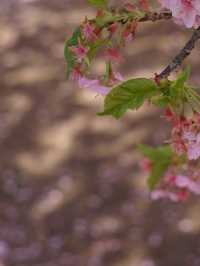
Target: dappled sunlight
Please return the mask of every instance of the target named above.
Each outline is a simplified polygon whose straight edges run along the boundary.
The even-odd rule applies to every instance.
[[[9,73],[4,77],[5,79],[5,84],[9,85],[7,86],[20,85],[27,85],[38,82],[48,81],[55,78],[57,72],[55,68],[56,67],[49,67],[51,66],[45,67],[41,67],[35,66],[36,67],[31,66],[33,67],[25,67],[24,69],[20,69],[13,72]]]
[[[31,210],[31,216],[32,216],[34,220],[38,220],[40,221],[44,219],[53,212],[60,208],[64,205],[66,205],[79,195],[82,189],[81,183],[68,176],[61,176],[55,185],[55,188],[53,188],[40,198],[33,206]]]
[[[192,206],[189,208],[185,216],[185,220],[184,218],[183,223],[180,224],[179,228],[186,232],[188,231],[193,233],[197,233],[200,232],[200,221],[199,206],[198,202],[193,202]]]
[[[29,174],[38,175],[41,177],[46,174],[47,174],[58,165],[63,159],[67,160],[70,155],[72,149],[76,149],[76,144],[75,140],[76,136],[79,132],[84,126],[84,119],[86,123],[87,118],[77,114],[77,117],[73,117],[71,121],[69,120],[60,124],[55,124],[51,127],[45,129],[38,133],[38,137],[35,135],[36,142],[40,148],[39,151],[34,152],[28,151],[22,153],[17,154],[16,161],[17,165],[24,171]]]

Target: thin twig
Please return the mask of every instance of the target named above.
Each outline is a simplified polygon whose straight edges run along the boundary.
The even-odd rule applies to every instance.
[[[172,13],[169,11],[163,11],[159,13],[157,12],[148,12],[142,17],[138,19],[135,19],[137,22],[146,22],[151,21],[153,22],[161,20],[168,20],[172,18]],[[135,20],[131,16],[129,17],[128,18],[124,20],[125,19],[119,19],[118,22],[124,24],[125,24],[130,21]],[[111,25],[113,23],[112,21]]]
[[[186,57],[190,55],[195,46],[196,42],[200,39],[200,27],[198,27],[193,33],[191,37],[187,42],[181,51],[176,55],[172,61],[157,77],[157,78],[162,79],[167,78],[171,73],[173,71],[179,66],[181,65]]]
[[[172,18],[172,13],[169,11],[163,11],[159,13],[155,12],[152,12],[146,13],[146,15],[142,18],[138,21],[140,22],[151,21],[155,22],[153,21],[163,20],[167,20]]]
[[[107,22],[99,28],[102,29],[106,27],[115,23],[116,22],[123,24],[125,24],[129,22],[134,20],[138,22],[146,22],[151,21],[153,22],[161,20],[168,20],[172,18],[172,13],[169,11],[163,11],[159,13],[157,12],[148,12],[142,17],[138,19],[135,19],[133,15],[133,18],[131,15],[126,18],[121,18],[119,15],[119,19]],[[93,23],[97,20],[95,19],[90,19],[89,21],[92,23]]]

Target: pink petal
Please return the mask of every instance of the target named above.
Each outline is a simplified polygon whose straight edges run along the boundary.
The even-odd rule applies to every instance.
[[[179,175],[177,177],[176,175],[175,184],[176,186],[180,188],[188,188],[190,184],[191,181],[190,180],[187,176]]]
[[[79,87],[86,89],[87,89],[97,92],[97,93],[102,95],[105,96],[110,90],[110,88],[102,85],[99,82],[99,80],[94,80],[88,79],[84,77],[81,77],[79,80]]]
[[[188,151],[188,159],[191,160],[195,160],[199,158],[200,156],[200,145],[198,144],[191,144],[190,146],[189,144]]]
[[[159,189],[157,190],[156,190],[152,192],[151,193],[151,197],[153,200],[164,199],[164,198],[169,199],[174,202],[177,202],[179,200],[177,195],[175,193]]]
[[[115,79],[119,81],[123,81],[124,79],[122,75],[118,72],[113,72],[114,76]]]

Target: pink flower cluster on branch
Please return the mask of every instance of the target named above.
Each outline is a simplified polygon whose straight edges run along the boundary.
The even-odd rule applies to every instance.
[[[70,39],[66,42],[65,49],[65,56],[67,63],[67,77],[77,82],[79,87],[85,89],[95,92],[105,97],[104,104],[104,111],[98,115],[111,115],[119,119],[128,109],[137,110],[146,101],[161,107],[165,108],[165,117],[172,127],[170,140],[167,141],[168,145],[155,149],[142,147],[144,155],[148,158],[144,160],[143,168],[150,174],[148,181],[151,191],[151,199],[158,199],[166,198],[174,202],[183,201],[187,199],[191,194],[200,195],[200,171],[198,163],[200,156],[200,97],[196,90],[187,84],[190,71],[187,69],[181,72],[176,80],[169,80],[168,78],[172,71],[182,64],[183,60],[189,55],[194,48],[196,43],[200,38],[200,0],[158,0],[161,8],[159,12],[154,12],[148,0],[138,0],[136,4],[126,2],[122,7],[109,7],[107,0],[94,0],[93,3],[100,7],[94,19],[85,18],[83,22],[75,31]],[[156,74],[155,78],[148,79],[144,78],[130,79],[126,81],[118,71],[117,68],[124,60],[121,49],[125,47],[127,43],[134,40],[138,28],[139,22],[153,21],[173,18],[175,22],[188,28],[195,28],[193,34],[189,40],[168,66],[159,74]],[[104,73],[98,76],[92,75],[93,61],[97,56],[101,56],[105,65]]]
[[[187,161],[186,156],[178,157],[174,152],[173,157],[171,162],[165,171],[162,177],[157,184],[153,188],[150,195],[153,200],[164,199],[168,199],[174,202],[183,201],[187,200],[191,194],[199,196],[200,194],[200,171],[199,167],[198,162],[192,163]],[[140,165],[147,174],[152,174],[155,170],[155,163],[150,159],[145,158]]]
[[[65,49],[65,53],[68,66],[72,80],[77,80],[79,85],[83,88],[90,89],[104,95],[109,91],[109,88],[123,80],[122,76],[119,72],[115,70],[116,66],[120,64],[123,60],[123,56],[120,52],[120,48],[125,46],[126,43],[133,40],[137,27],[137,16],[142,15],[138,7],[131,5],[126,5],[120,10],[98,10],[96,18],[91,20],[86,19],[80,26],[78,30],[78,35],[75,42],[72,36],[71,42],[67,42]],[[105,64],[105,71],[103,75],[98,77],[92,77],[91,72],[91,63],[97,54],[103,57]],[[147,9],[147,2],[142,3]]]
[[[177,174],[173,174],[169,172],[163,177],[162,181],[156,189],[151,192],[151,197],[153,200],[164,199],[168,199],[174,202],[184,201],[188,199],[191,194],[199,196],[200,194],[200,181],[198,177],[195,173],[192,175]]]
[[[166,114],[166,119],[172,123],[172,128],[171,139],[170,141],[173,148],[178,154],[182,154],[186,153],[189,160],[197,160],[200,156],[200,115],[199,113],[195,113],[192,118],[187,118],[183,116],[179,116],[173,112],[169,109],[167,109]]]
[[[110,87],[122,81],[122,76],[116,69],[115,71],[116,66],[123,62],[123,57],[121,53],[121,50],[126,44],[134,39],[138,26],[138,22],[151,20],[153,21],[163,19],[169,19],[172,15],[168,12],[158,13],[154,12],[150,12],[150,5],[148,0],[140,0],[137,5],[127,2],[122,7],[114,9],[113,8],[107,9],[100,9],[98,10],[95,18],[90,20],[86,18],[80,26],[78,30],[78,34],[75,42],[73,35],[70,40],[66,42],[65,51],[65,55],[69,71],[67,76],[71,76],[71,79],[78,81],[84,77],[88,80],[87,85],[80,86],[94,91],[94,85],[90,88],[90,84],[94,84],[93,80],[100,80],[95,86],[97,92],[99,93],[101,86],[106,87]],[[105,61],[105,73],[98,77],[93,77],[91,74],[91,64],[98,53]],[[77,83],[83,85],[82,81]],[[100,87],[98,89],[98,83]]]
[[[160,0],[162,6],[172,11],[172,15],[177,23],[185,25],[188,28],[195,27],[193,28],[198,28],[200,25],[200,1],[198,0]]]

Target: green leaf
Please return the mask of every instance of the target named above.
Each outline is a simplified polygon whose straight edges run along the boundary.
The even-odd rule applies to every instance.
[[[157,86],[152,80],[143,78],[139,78],[135,79],[131,79],[113,88],[106,97],[104,101],[104,111],[98,114],[101,115],[111,115],[115,117],[115,118],[119,118],[129,109],[137,109],[142,106],[145,100],[150,98],[157,93]]]
[[[175,82],[173,83],[172,88],[177,89],[175,88],[179,89],[177,88],[183,88],[185,83],[189,78],[191,73],[191,68],[189,65],[186,69],[181,72]]]
[[[96,7],[101,8],[106,6],[107,4],[107,0],[88,0],[89,3]]]
[[[81,35],[81,31],[79,26],[74,32],[72,36],[69,40],[65,42],[64,51],[64,55],[65,59],[67,62],[67,66],[66,75],[67,79],[68,79],[73,69],[74,65],[76,61],[73,53],[69,48],[70,46],[74,46],[78,44],[78,39]]]
[[[147,181],[148,183],[149,189],[152,190],[154,189],[156,185],[157,185],[167,169],[169,165],[169,163],[164,163],[165,162],[161,163],[157,163],[157,164],[155,163],[152,168],[150,176],[149,176]]]
[[[186,88],[185,89],[185,96],[189,105],[190,105],[193,110],[193,111],[197,111],[195,112],[200,113],[200,95],[196,92],[194,88],[188,88],[190,87]]]
[[[67,41],[68,46],[73,46],[77,45],[79,37],[81,37],[81,30],[79,26],[78,29],[77,27],[73,34],[71,38]]]
[[[163,95],[167,96],[168,100],[168,104],[172,107],[174,111],[180,115],[183,113],[183,109],[184,103],[186,99],[186,92],[185,94],[187,84],[185,84],[188,79],[190,75],[191,70],[190,67],[187,67],[186,69],[181,72],[178,76],[176,80],[173,81],[169,81],[169,82],[165,89],[165,87],[161,89],[161,91],[163,94]]]
[[[64,52],[65,58],[67,62],[67,66],[66,75],[67,79],[69,79],[69,77],[73,69],[75,63],[75,59],[73,54],[69,49],[67,43],[66,43],[64,48]]]
[[[169,145],[162,146],[157,148],[153,148],[143,144],[139,144],[141,145],[138,145],[139,150],[144,154],[144,156],[148,157],[150,160],[155,161],[160,160],[165,161],[170,160],[173,154],[173,153]]]
[[[101,16],[97,16],[96,21],[97,26],[101,27],[102,28],[106,25],[117,20],[118,17],[113,15],[112,12],[111,12],[104,10],[102,15]]]
[[[150,175],[148,179],[148,184],[150,189],[152,190],[157,185],[171,163],[174,155],[174,154],[171,149],[170,146],[163,146],[156,148],[152,148],[146,145],[139,145],[138,147],[143,154],[150,159],[152,163],[152,167]]]
[[[151,101],[152,103],[153,104],[157,106],[162,108],[168,106],[168,105],[170,102],[170,97],[168,96],[163,95],[159,95],[154,97],[153,97]]]

